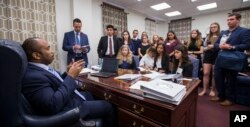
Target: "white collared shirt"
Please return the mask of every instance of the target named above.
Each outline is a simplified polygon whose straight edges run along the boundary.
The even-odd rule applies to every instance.
[[[106,55],[110,55],[109,42],[110,37],[111,38],[112,48],[112,55],[116,54],[115,53],[114,48],[113,36],[108,36],[108,41],[107,39],[108,45],[107,46],[107,50],[105,54]]]
[[[30,64],[34,65],[43,69],[51,73],[49,70],[49,66],[45,65],[46,64],[32,62],[27,62]]]
[[[149,56],[148,54],[145,54],[140,61],[139,66],[152,67],[153,67],[154,63],[154,58]]]
[[[158,58],[156,62],[156,67],[158,68],[162,68],[162,64],[160,63],[162,63],[162,59],[160,58]]]
[[[59,74],[60,73],[56,72],[53,68],[51,68],[48,66],[44,64],[40,63],[28,62],[31,64],[41,68],[54,75],[62,82],[63,82],[63,80]]]

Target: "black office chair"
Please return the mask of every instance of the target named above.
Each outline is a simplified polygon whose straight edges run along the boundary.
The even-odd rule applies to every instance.
[[[20,44],[16,42],[8,40],[0,40],[0,104],[0,127],[14,127],[18,126],[31,127],[61,127],[72,126],[76,127],[92,126],[91,123],[94,123],[96,127],[102,127],[102,120],[98,119],[92,120],[88,120],[84,121],[80,120],[79,111],[78,107],[68,111],[64,112],[51,116],[39,116],[26,99],[21,92],[21,82],[27,66],[27,60],[26,55],[22,48]]]

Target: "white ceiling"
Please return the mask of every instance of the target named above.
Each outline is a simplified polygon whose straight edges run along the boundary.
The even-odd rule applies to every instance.
[[[157,21],[168,21],[176,19],[180,19],[184,18],[191,17],[203,14],[206,14],[214,12],[229,10],[246,7],[250,7],[250,1],[246,2],[242,2],[242,0],[198,0],[195,2],[191,2],[191,0],[142,0],[139,2],[136,0],[102,0],[102,1],[122,8],[126,10],[142,14],[149,18],[153,19]],[[197,10],[196,6],[202,5],[204,4],[213,3],[211,2],[216,2],[217,4],[217,8],[208,10],[200,11]],[[164,2],[168,3],[171,7],[171,8],[166,9],[158,11],[152,9],[150,6],[161,3]],[[171,11],[179,11],[183,14],[179,16],[171,17],[171,18],[166,16],[165,13],[169,12],[173,12]]]

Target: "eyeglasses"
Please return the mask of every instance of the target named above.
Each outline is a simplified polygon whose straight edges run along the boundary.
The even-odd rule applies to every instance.
[[[209,27],[212,28],[217,28],[217,26],[213,26],[215,27]]]

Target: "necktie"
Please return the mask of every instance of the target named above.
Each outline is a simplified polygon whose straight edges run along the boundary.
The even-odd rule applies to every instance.
[[[52,68],[49,68],[48,70],[61,81],[63,81],[63,80],[59,74]]]
[[[61,76],[52,68],[47,69],[54,75],[62,82],[63,82],[63,78],[62,80]],[[80,92],[75,89],[74,91],[75,93],[76,94],[82,99],[85,101],[87,99],[81,94],[80,93]]]
[[[113,54],[112,49],[112,46],[113,48],[111,38],[109,38],[109,46],[110,56],[114,55]]]
[[[80,45],[80,41],[78,37],[79,33],[76,33],[76,42],[79,46]]]

